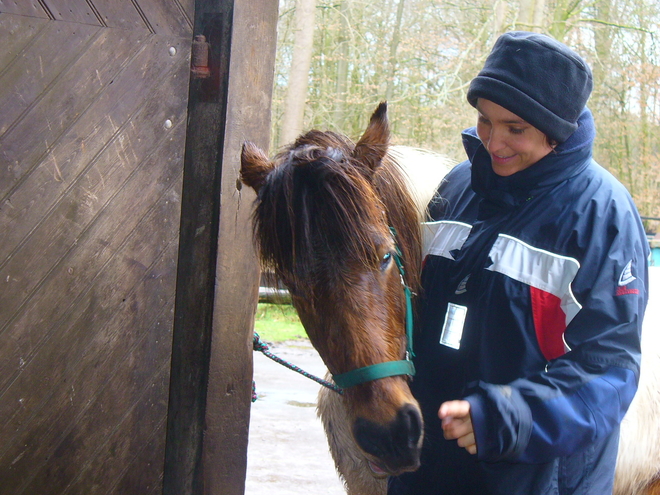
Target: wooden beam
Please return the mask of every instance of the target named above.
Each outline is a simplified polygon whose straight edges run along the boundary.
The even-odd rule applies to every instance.
[[[276,38],[277,2],[270,0],[196,0],[194,35],[204,35],[209,49],[208,71],[195,71],[190,84],[177,290],[163,495],[231,495],[244,493],[252,374],[252,355],[251,342],[254,315],[258,294],[259,267],[252,249],[250,216],[254,195],[239,187],[238,176],[240,151],[243,140],[252,140],[267,150],[269,142],[270,111]]]

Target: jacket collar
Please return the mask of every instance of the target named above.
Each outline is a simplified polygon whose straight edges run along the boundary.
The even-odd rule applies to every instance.
[[[566,141],[555,148],[555,150],[530,167],[507,177],[501,177],[493,172],[489,155],[476,133],[476,128],[470,128],[462,133],[464,147],[471,165],[471,177],[472,189],[488,203],[484,206],[488,212],[485,216],[490,216],[500,210],[507,210],[525,201],[549,187],[553,186],[578,174],[586,168],[592,153],[592,147],[595,136],[595,128],[591,112],[586,107],[578,119],[578,128]]]

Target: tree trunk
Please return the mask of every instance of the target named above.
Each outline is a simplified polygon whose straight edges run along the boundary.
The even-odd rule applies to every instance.
[[[505,20],[508,8],[508,3],[502,0],[498,0],[495,4],[493,8],[493,31],[494,39],[497,39],[498,36],[502,34],[504,30],[503,27]]]
[[[517,24],[521,29],[529,31],[541,31],[544,23],[543,22],[545,6],[545,0],[521,0],[518,20]]]
[[[387,101],[392,101],[394,89],[394,79],[396,71],[396,55],[399,43],[400,43],[400,31],[402,22],[405,0],[399,0],[397,10],[396,23],[394,27],[393,34],[390,46],[386,92],[385,96]]]
[[[341,19],[340,22],[342,28],[338,34],[337,42],[338,46],[337,78],[336,89],[336,97],[333,118],[333,123],[337,129],[342,129],[344,121],[344,110],[346,101],[348,82],[348,60],[350,52],[349,35],[350,24],[348,19],[349,11],[349,0],[345,0],[341,3],[340,10]]]
[[[552,18],[552,23],[549,29],[549,33],[556,39],[563,42],[566,35],[572,26],[570,21],[572,17],[581,13],[580,5],[580,0],[556,0],[554,8],[554,12]]]
[[[287,91],[281,125],[279,144],[283,145],[292,141],[302,132],[304,114],[313,46],[313,37],[315,22],[315,6],[316,0],[297,0],[295,18],[295,35],[292,58]]]

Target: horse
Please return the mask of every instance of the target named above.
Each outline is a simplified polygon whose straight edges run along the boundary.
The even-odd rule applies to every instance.
[[[388,149],[390,135],[386,104],[382,103],[375,111],[362,137],[355,144],[342,134],[313,130],[301,136],[272,160],[252,143],[245,143],[241,155],[241,180],[259,194],[253,219],[260,257],[289,290],[292,302],[309,337],[335,381],[354,372],[384,365],[396,368],[393,375],[358,383],[345,389],[343,394],[321,394],[319,409],[333,457],[350,493],[366,493],[360,488],[353,488],[353,472],[368,471],[379,477],[415,470],[418,466],[423,435],[423,425],[420,409],[409,388],[410,362],[406,360],[407,342],[405,322],[411,309],[405,294],[417,291],[421,264],[420,203],[430,198],[415,202],[409,191],[409,181]],[[447,165],[440,163],[439,170],[444,174]]]
[[[614,495],[660,495],[660,332],[652,326],[654,322],[660,321],[660,307],[650,302],[647,308],[642,331],[642,356],[640,376],[637,392],[622,422],[615,475]],[[660,268],[652,268],[651,284],[655,295],[660,289]]]
[[[412,368],[405,366],[409,346],[406,322],[411,310],[410,295],[419,289],[425,232],[426,206],[452,163],[447,157],[426,151],[389,145],[390,136],[386,103],[381,103],[372,115],[367,128],[357,143],[338,133],[313,130],[302,135],[272,159],[252,143],[244,143],[241,155],[241,180],[258,194],[252,222],[260,260],[285,284],[311,342],[328,368],[327,379],[349,384],[341,394],[321,387],[317,408],[335,465],[349,495],[385,495],[387,477],[418,468],[423,434],[423,422],[418,404],[408,388]],[[645,338],[645,348],[652,352],[643,364],[640,391],[623,421],[614,495],[660,495],[647,485],[659,474],[660,448],[656,433],[660,433],[659,394],[655,377],[645,372],[644,367],[660,370],[657,345]],[[388,365],[394,369],[353,383],[353,379],[364,371]],[[652,429],[650,438],[641,431],[647,426]],[[650,426],[644,419],[653,418]]]

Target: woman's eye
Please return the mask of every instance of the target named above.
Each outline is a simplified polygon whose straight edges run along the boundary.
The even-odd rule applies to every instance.
[[[389,251],[388,253],[385,253],[381,260],[381,264],[380,269],[383,270],[388,266],[391,261],[392,257],[392,255]]]
[[[510,128],[510,133],[516,135],[518,135],[523,134],[525,129],[517,128]]]

